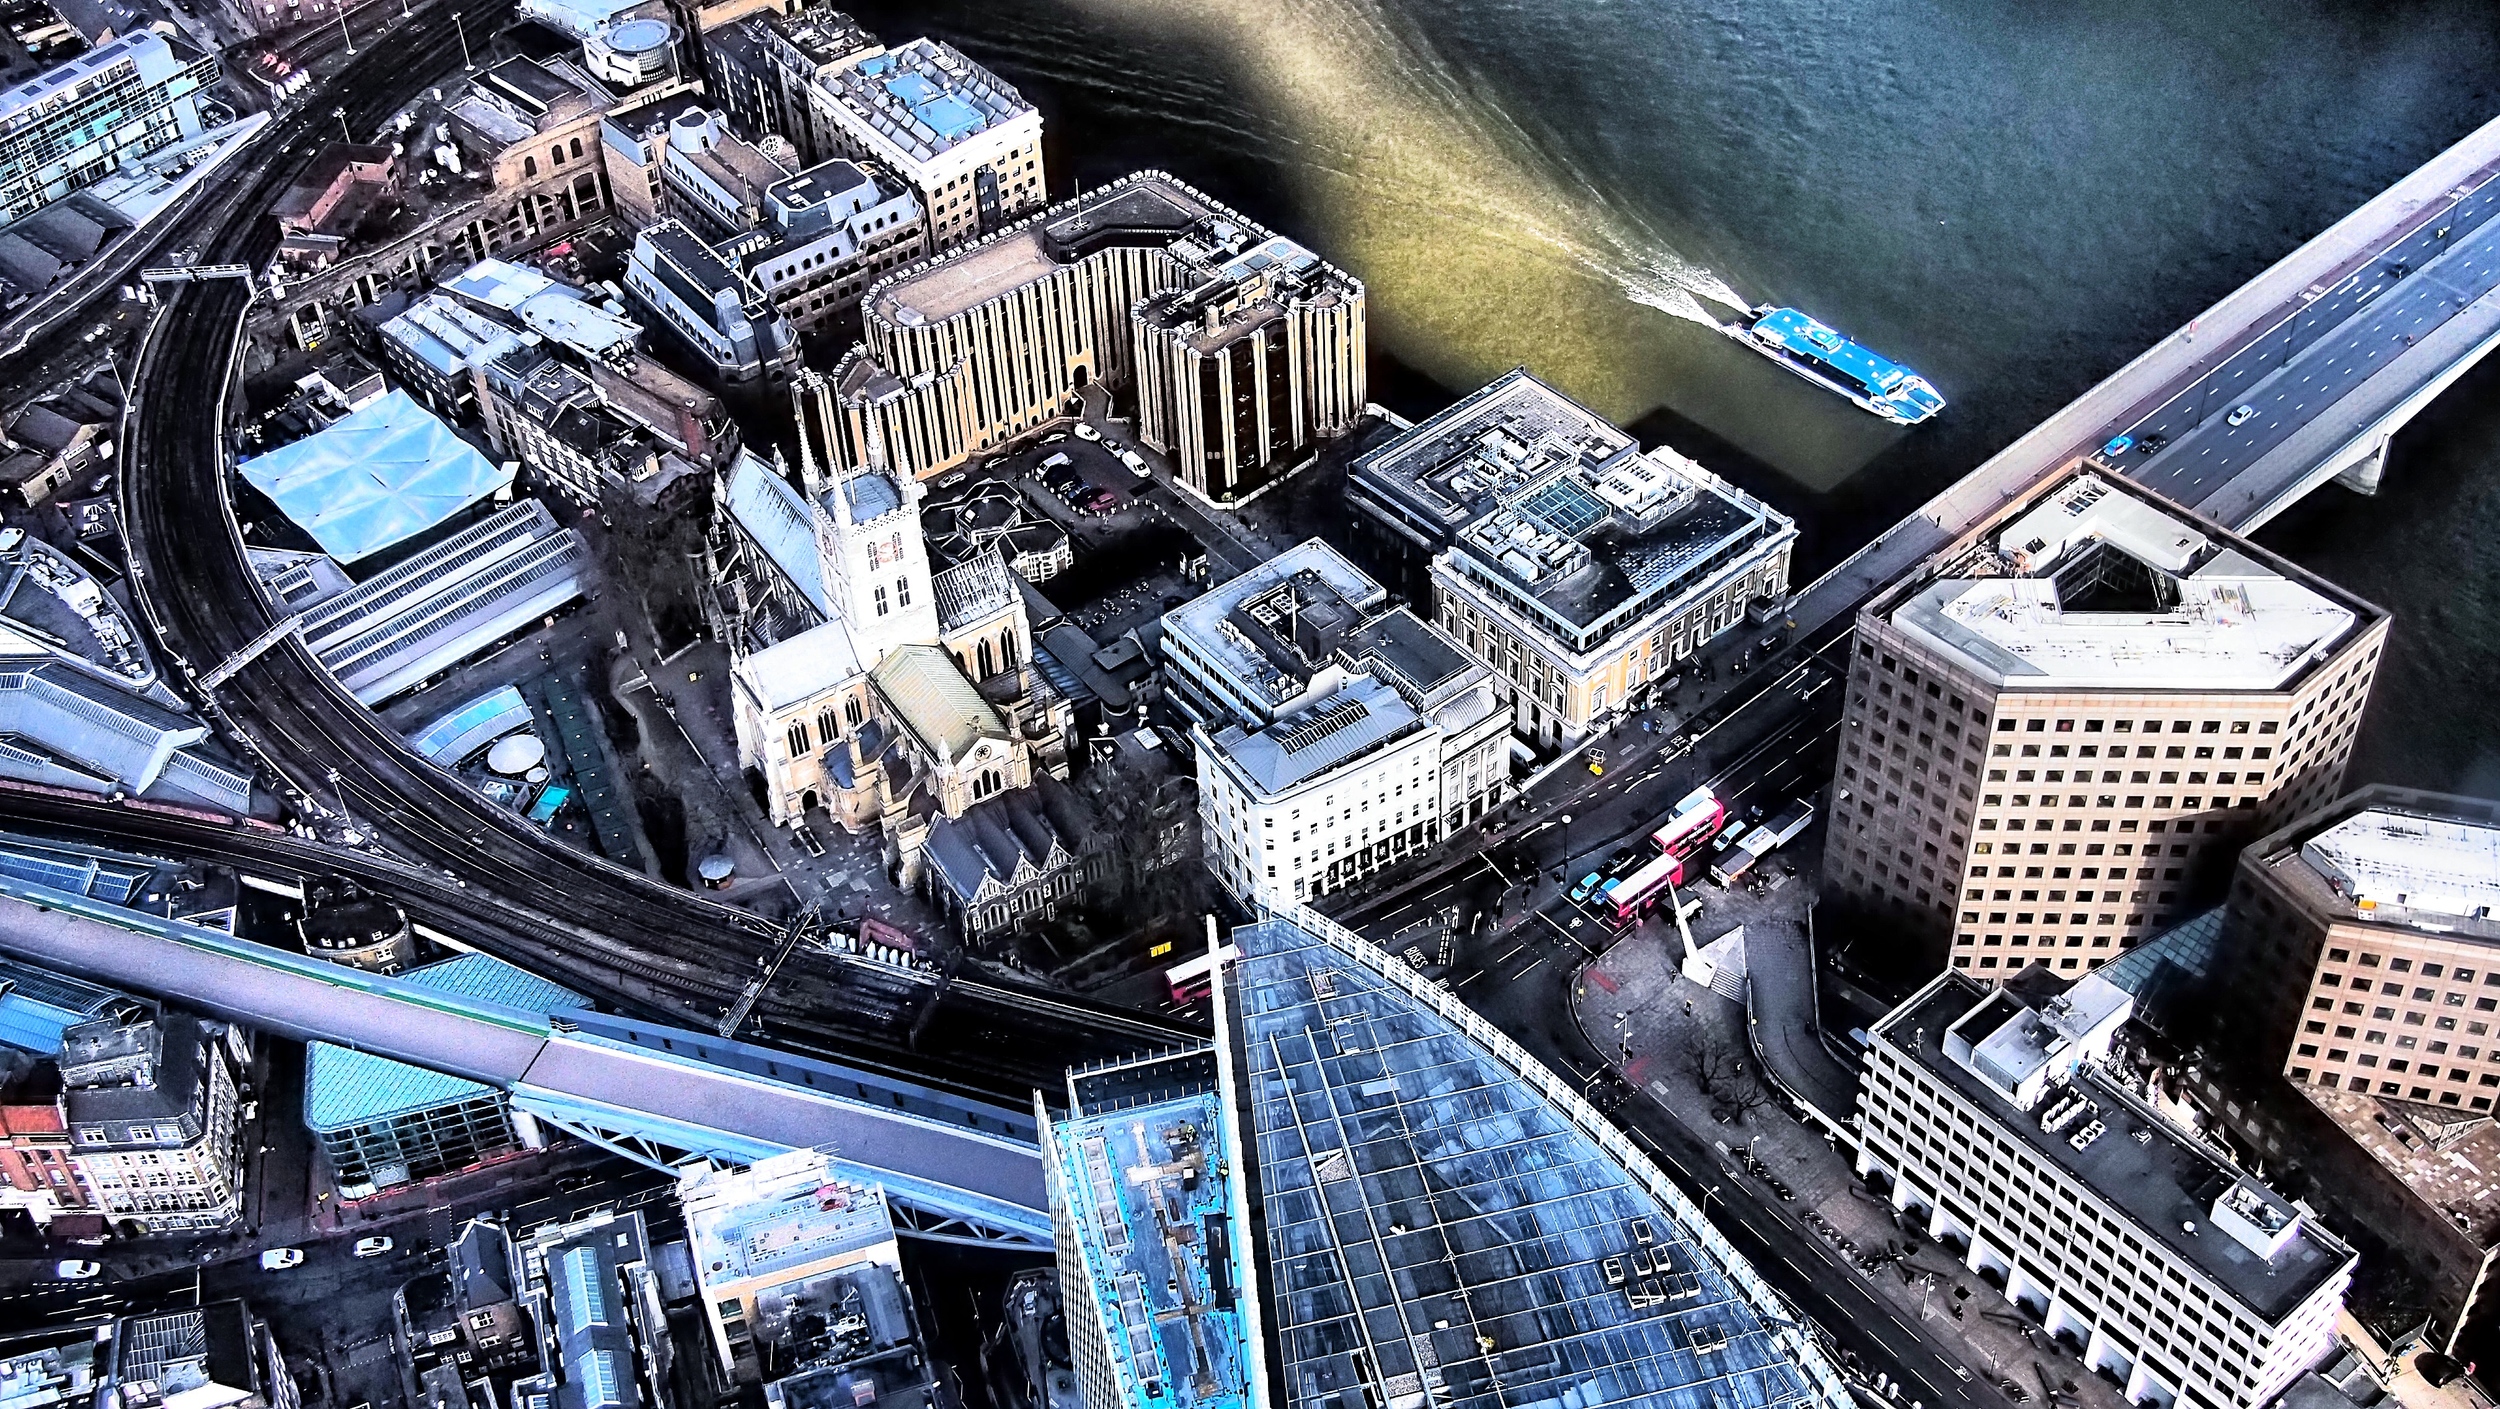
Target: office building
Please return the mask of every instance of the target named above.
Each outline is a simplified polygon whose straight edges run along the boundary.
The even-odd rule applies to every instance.
[[[705,1317],[723,1377],[739,1384],[760,1384],[770,1409],[921,1409],[933,1401],[936,1373],[923,1345],[910,1290],[904,1279],[893,1214],[882,1189],[847,1178],[826,1152],[803,1148],[740,1168],[700,1168],[682,1177],[679,1193]]]
[[[689,85],[678,75],[680,35],[665,17],[666,5],[650,4],[620,13],[597,26],[583,40],[583,63],[590,76],[612,93],[644,95],[684,89]]]
[[[1351,427],[1367,396],[1365,304],[1361,282],[1168,176],[1147,171],[1086,193],[971,247],[948,252],[876,283],[862,306],[866,343],[827,374],[801,380],[799,418],[810,445],[842,464],[878,463],[925,477],[1069,413],[1077,389],[1096,382],[1136,396],[1144,442],[1172,454],[1179,482],[1210,501],[1237,502],[1304,464],[1318,443]]]
[[[1438,630],[1388,601],[1386,592],[1325,544],[1313,539],[1165,614],[1161,636],[1171,699],[1192,722],[1202,833],[1211,870],[1234,895],[1306,899],[1335,891],[1445,838],[1501,804],[1509,781],[1511,716],[1489,671]]]
[[[237,1299],[126,1316],[112,1327],[109,1338],[91,1331],[99,1351],[109,1359],[103,1375],[109,1385],[95,1402],[127,1409],[299,1409],[301,1396],[268,1324]]]
[[[808,90],[844,60],[876,45],[876,39],[841,12],[819,9],[813,12],[753,14],[715,25],[702,36],[707,94],[746,131],[779,133],[797,145],[807,162],[821,161],[837,154],[820,149]]]
[[[602,1211],[569,1223],[545,1225],[512,1240],[513,1283],[536,1331],[538,1371],[513,1383],[515,1409],[672,1409],[672,1343],[663,1309],[658,1270],[652,1265],[645,1224],[639,1212]]]
[[[2500,804],[2373,786],[2250,845],[2240,858],[2225,924],[2226,946],[2242,974],[2247,1025],[2268,1043],[2264,1063],[2297,1082],[2489,1115],[2500,1092],[2500,1045],[2489,1040],[2500,998]]]
[[[2126,480],[2087,470],[2054,475],[1859,608],[1825,865],[1827,886],[1918,937],[1948,937],[1951,968],[2001,980],[2039,960],[2068,975],[2098,967],[2220,889],[2225,865],[2241,843],[2329,800],[2339,788],[2389,624],[2381,610]]]
[[[2373,1238],[2372,1261],[2417,1291],[2433,1344],[2464,1363],[2500,1359],[2500,1182],[2483,1171],[2500,1167],[2500,1129],[2492,1115],[2500,1089],[2500,921],[2500,803],[2386,787],[2365,787],[2250,844],[2241,854],[2216,949],[2231,978],[2225,1001],[2217,988],[2204,1104],[2241,1139],[2303,1171],[2340,1220]]]
[[[1320,441],[1345,428],[1360,414],[1365,387],[1366,309],[1361,286],[1288,238],[1275,236],[1237,253],[1193,263],[1187,283],[1152,296],[1134,311],[1139,440],[1170,457],[1177,479],[1210,501],[1227,504],[1247,498],[1310,461]]]
[[[1008,84],[949,45],[923,38],[896,47],[872,46],[820,65],[806,88],[809,137],[802,144],[814,161],[840,157],[874,163],[897,174],[916,195],[925,214],[931,249],[947,250],[996,232],[1045,203],[1040,114]]]
[[[2156,1112],[2113,1053],[2133,1012],[2133,997],[2098,974],[2069,982],[2038,963],[1996,988],[1956,969],[1940,975],[1874,1026],[1862,1079],[1860,1172],[1889,1181],[1892,1200],[2051,1335],[2080,1353],[2084,1366],[2117,1379],[2137,1404],[2255,1407],[2269,1403],[2327,1351],[2357,1255],[2310,1215]]]
[[[496,449],[532,470],[538,484],[583,507],[597,506],[607,485],[637,485],[662,472],[662,455],[671,453],[651,430],[636,419],[612,407],[590,375],[532,345],[513,349],[490,362],[479,372],[486,433]]]
[[[1521,369],[1515,370],[1354,462],[1347,498],[1364,526],[1421,570],[1439,627],[1495,673],[1520,735],[1547,747],[1575,743],[1649,701],[1695,650],[1746,620],[1749,606],[1784,600],[1796,530],[1791,520],[1667,447],[1643,452],[1631,437]]]
[[[878,167],[835,158],[802,169],[788,142],[776,136],[754,145],[729,132],[721,114],[689,104],[671,104],[609,119],[602,136],[621,207],[650,205],[638,224],[673,216],[758,286],[799,332],[817,331],[853,309],[871,280],[927,254],[927,234],[918,198]]]
[[[626,266],[624,288],[629,298],[699,363],[713,382],[729,385],[786,380],[798,363],[796,329],[754,280],[676,220],[663,220],[638,232]]]
[[[133,1016],[97,1019],[66,1030],[58,1059],[64,1111],[76,1153],[104,1218],[127,1237],[220,1231],[241,1218],[244,1190],[238,1086],[249,1059],[240,1031],[179,1012],[149,1012]]]
[[[414,1182],[455,1174],[545,1144],[545,1134],[531,1115],[513,1108],[502,1088],[420,1068],[333,1044],[316,1042],[307,1046],[303,1123],[319,1148],[341,1200],[355,1201]],[[551,1014],[582,1006],[580,996],[484,954],[468,954],[408,971],[402,979],[423,989],[534,1014]]]
[[[1268,1406],[1714,1403],[1728,1409],[1844,1409],[1850,1390],[1799,1321],[1635,1143],[1527,1054],[1404,963],[1305,909],[1236,928],[1215,988],[1217,1040],[1207,1046],[1071,1072],[1065,1093],[1036,1093],[1072,1363],[1089,1406]]]
[[[215,58],[197,53],[167,25],[128,32],[10,89],[0,100],[0,224],[21,220],[49,202],[94,184],[123,165],[201,133],[197,94],[220,74]]]

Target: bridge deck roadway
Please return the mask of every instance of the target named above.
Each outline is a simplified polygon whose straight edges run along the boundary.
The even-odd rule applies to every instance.
[[[2293,463],[2302,453],[2330,458],[2351,442],[2357,416],[2373,403],[2399,404],[2452,368],[2458,348],[2484,345],[2465,334],[2489,313],[2484,298],[2500,280],[2500,222],[2488,219],[2500,195],[2500,118],[2441,153],[2062,408],[1801,592],[1789,613],[1807,633],[1841,616],[1962,534],[2004,502],[2124,431],[2170,434],[2171,444],[2155,457],[2128,456],[2128,473],[2238,529],[2314,468]],[[2228,409],[2261,397],[2260,414],[2238,429],[2222,425]],[[2401,278],[2387,266],[2392,260],[2409,264]]]
[[[645,1023],[586,1013],[568,1016],[571,1033],[552,1026],[548,1016],[439,993],[414,984],[260,946],[180,921],[166,920],[0,879],[0,951],[297,1040],[330,1042],[497,1086],[530,1109],[602,1130],[740,1160],[786,1148],[829,1147],[866,1178],[887,1177],[895,1200],[992,1227],[1047,1237],[1047,1203],[1032,1115],[796,1056]]]

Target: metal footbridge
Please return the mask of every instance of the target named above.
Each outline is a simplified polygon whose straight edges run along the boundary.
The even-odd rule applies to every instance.
[[[1034,1115],[874,1073],[689,1031],[586,1010],[543,1014],[460,996],[245,941],[219,931],[0,877],[0,951],[295,1040],[332,1043],[498,1087],[523,1111],[594,1143],[663,1169],[694,1154],[742,1163],[803,1146],[828,1149],[847,1177],[883,1185],[905,1235],[982,1245],[1052,1246]]]

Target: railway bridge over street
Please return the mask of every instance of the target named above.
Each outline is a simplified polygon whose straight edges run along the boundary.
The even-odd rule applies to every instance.
[[[924,1086],[905,1079],[630,1018],[588,1011],[530,1012],[259,945],[212,929],[0,877],[0,951],[294,1040],[328,1042],[499,1087],[519,1111],[661,1169],[693,1154],[742,1163],[803,1146],[831,1150],[846,1176],[884,1186],[906,1236],[1047,1250],[1051,1229],[1033,1112]]]

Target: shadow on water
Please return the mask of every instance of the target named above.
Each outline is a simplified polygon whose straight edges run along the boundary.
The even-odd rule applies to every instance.
[[[1416,417],[1521,362],[1594,408],[1706,463],[1800,520],[1799,579],[1839,559],[2187,319],[2500,109],[2500,40],[2486,0],[2215,0],[2018,10],[1992,0],[1616,0],[928,0],[851,6],[874,31],[949,39],[1017,85],[1042,110],[1055,197],[1150,165],[1168,170],[1351,270],[1369,286],[1376,400]],[[2500,690],[2492,543],[2500,540],[2500,417],[2488,372],[2467,380],[2403,439],[2383,497],[2363,504],[2329,490],[2268,537],[2398,613],[2381,699],[2481,700]],[[1744,296],[1797,305],[1930,377],[1953,403],[1939,419],[1904,435],[1659,307],[1699,269],[1723,274]],[[2500,730],[2477,709],[2441,704],[2434,711],[2375,709],[2352,775],[2500,792]]]

